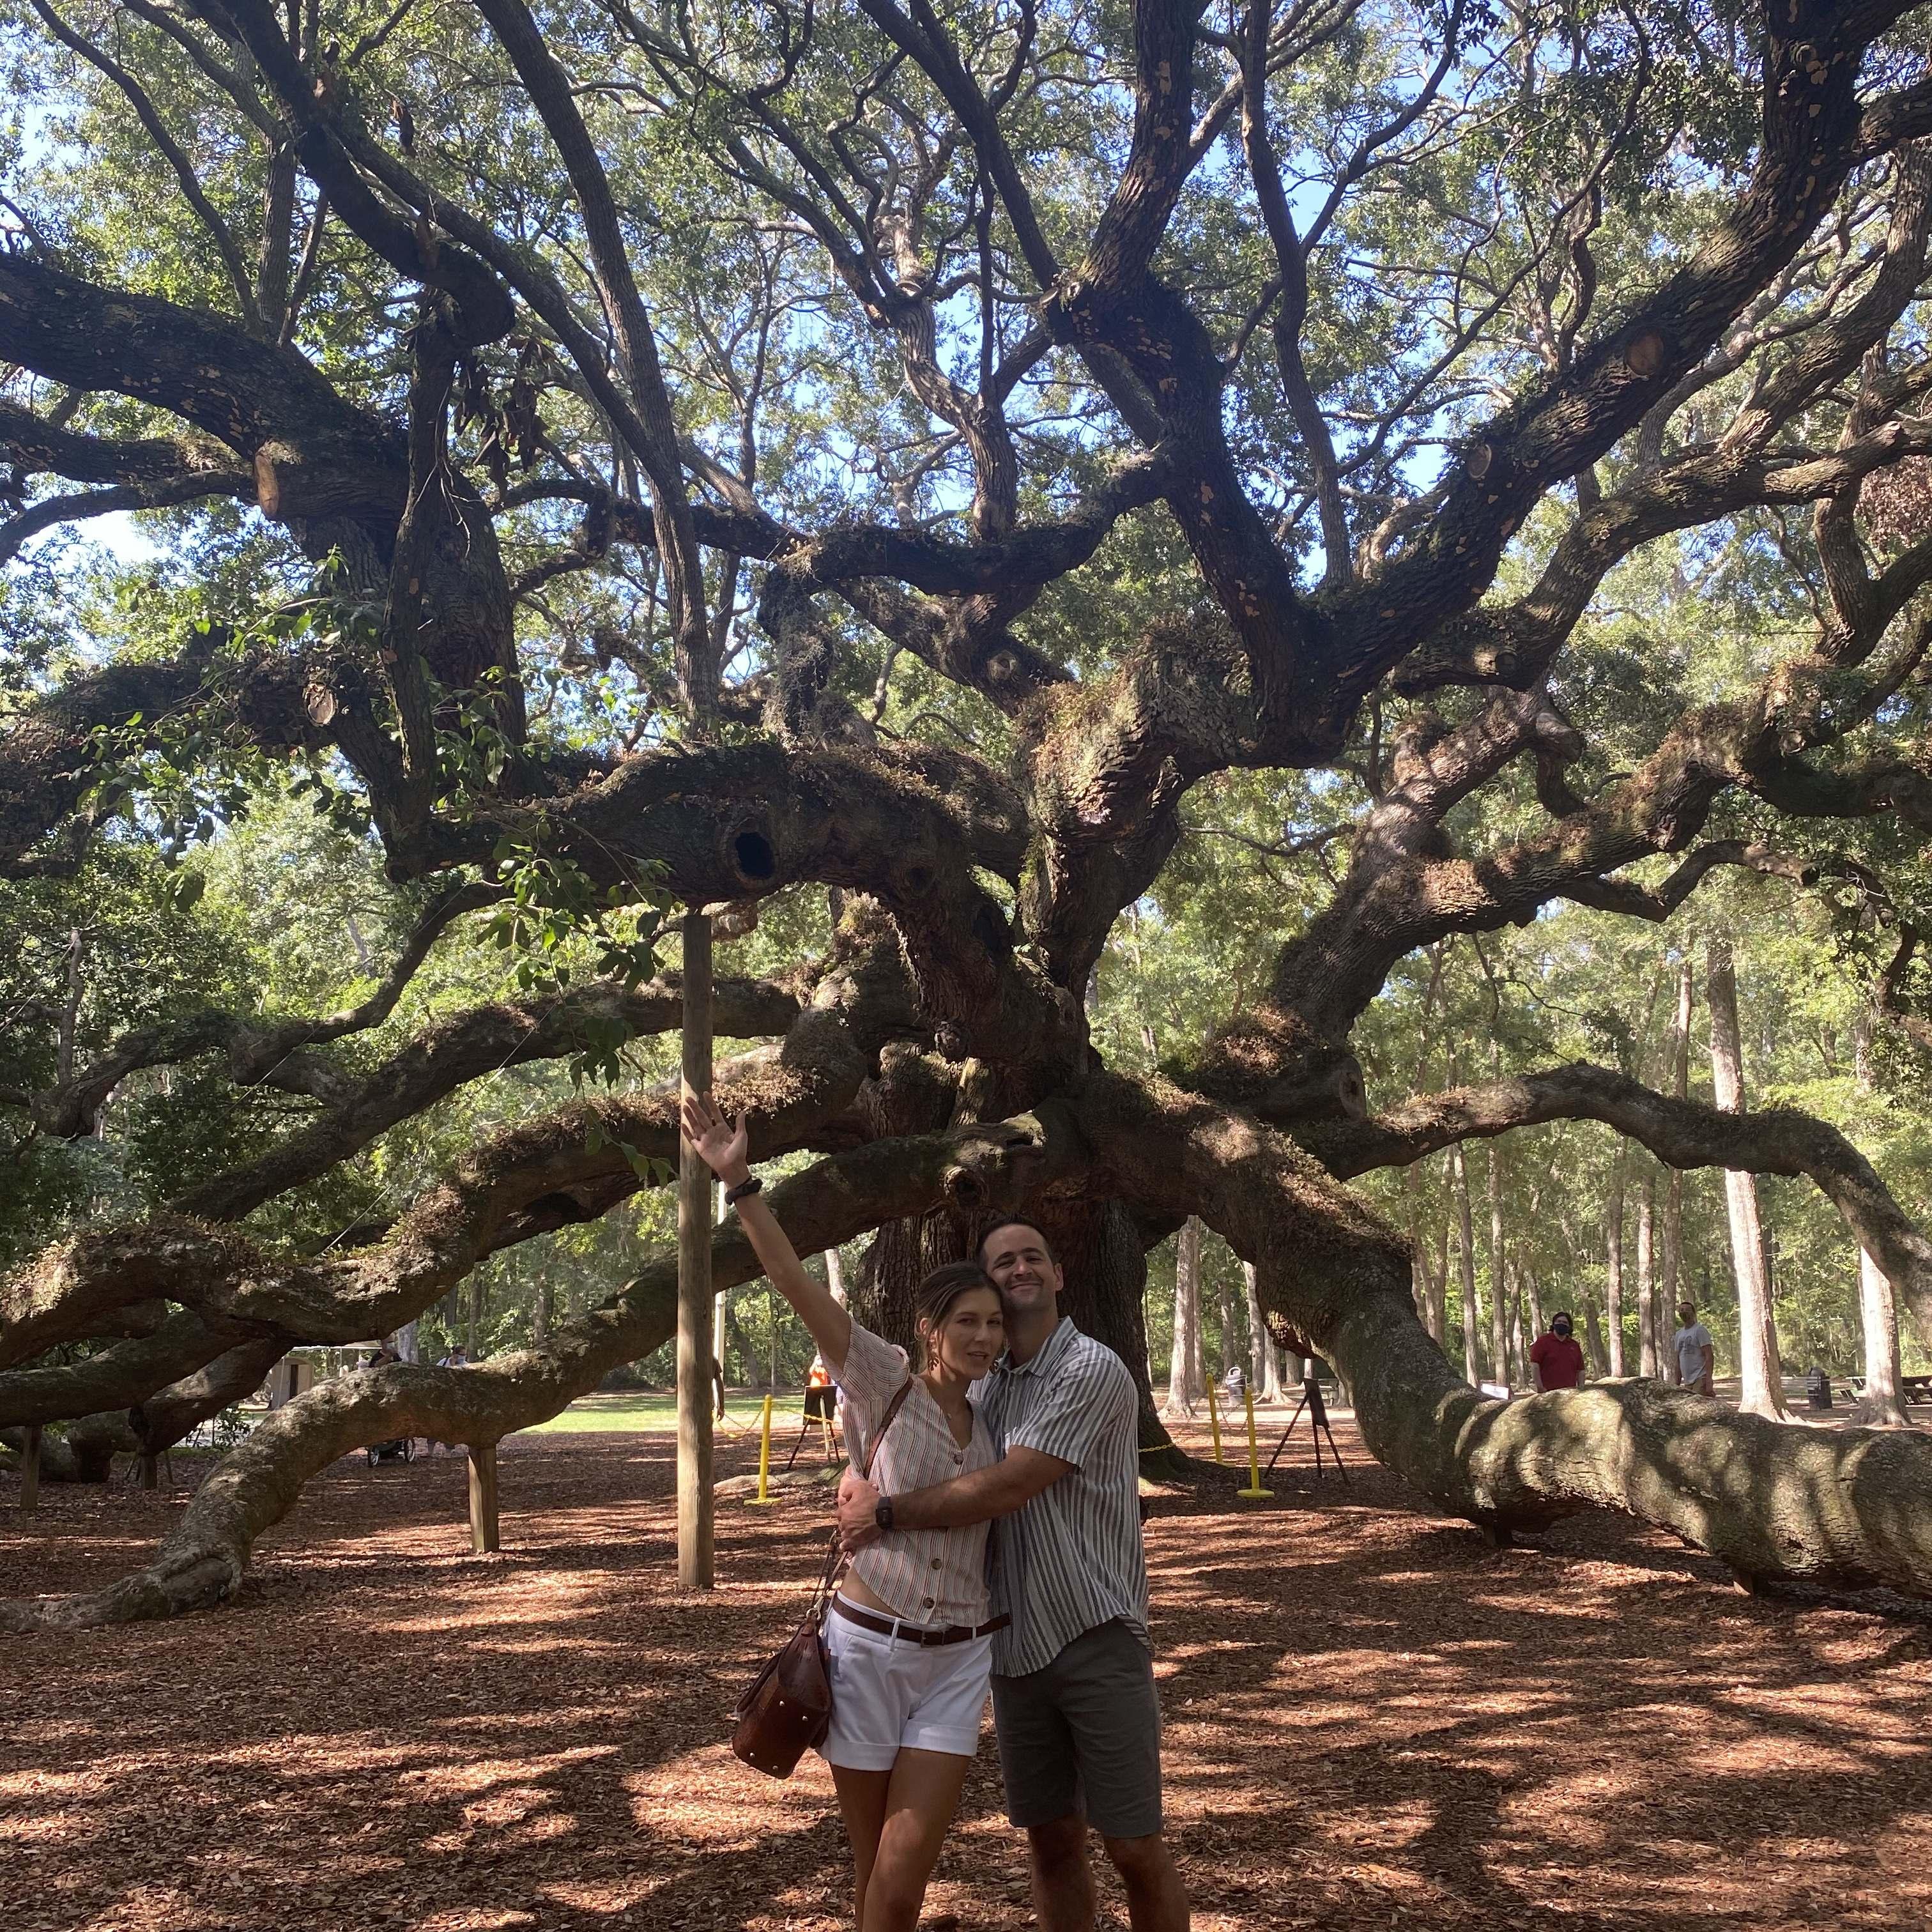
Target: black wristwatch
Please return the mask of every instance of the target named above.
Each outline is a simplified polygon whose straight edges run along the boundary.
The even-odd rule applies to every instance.
[[[894,1516],[892,1502],[890,1497],[881,1496],[877,1504],[874,1512],[875,1523],[880,1533],[890,1532],[894,1526]]]
[[[761,1191],[764,1184],[761,1177],[753,1173],[746,1180],[726,1190],[723,1198],[726,1206],[734,1204],[740,1199]]]

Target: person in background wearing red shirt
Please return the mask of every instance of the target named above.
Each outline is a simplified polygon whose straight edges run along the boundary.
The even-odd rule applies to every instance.
[[[1552,1318],[1549,1332],[1538,1338],[1530,1349],[1529,1358],[1538,1393],[1576,1388],[1582,1380],[1585,1359],[1582,1346],[1574,1339],[1572,1318],[1567,1311],[1558,1311]]]

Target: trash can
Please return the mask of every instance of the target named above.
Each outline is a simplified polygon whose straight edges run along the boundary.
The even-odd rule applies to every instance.
[[[1806,1388],[1809,1406],[1814,1412],[1829,1412],[1833,1406],[1832,1392],[1828,1377],[1821,1367],[1814,1366],[1807,1375]]]

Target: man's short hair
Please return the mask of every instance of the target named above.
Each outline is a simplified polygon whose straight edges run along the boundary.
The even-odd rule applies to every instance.
[[[1557,1321],[1570,1321],[1574,1326],[1574,1318],[1568,1309],[1559,1309],[1552,1314],[1550,1318],[1552,1328]]]
[[[1680,1318],[1686,1325],[1689,1325],[1694,1322],[1696,1312],[1695,1304],[1688,1301],[1679,1303],[1677,1311]]]
[[[1040,1246],[1051,1263],[1058,1267],[1058,1258],[1045,1232],[1035,1222],[1021,1216],[1008,1216],[994,1223],[984,1232],[976,1252],[976,1257],[983,1268],[987,1247],[994,1236],[1010,1226],[1020,1226],[1028,1229],[1038,1237]]]

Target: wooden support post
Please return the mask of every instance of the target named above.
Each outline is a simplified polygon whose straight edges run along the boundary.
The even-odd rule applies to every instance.
[[[38,1508],[43,1430],[41,1424],[36,1424],[26,1426],[22,1468],[20,1507],[23,1512],[35,1510]]]
[[[713,1587],[713,1440],[711,1400],[712,1175],[694,1147],[681,1138],[679,1186],[679,1274],[676,1348],[678,1549],[680,1586],[686,1589],[707,1590]],[[682,1076],[685,1091],[708,1095],[712,1071],[712,921],[703,910],[693,908],[683,918]]]
[[[468,1444],[469,1490],[469,1515],[473,1552],[485,1553],[499,1550],[500,1542],[496,1443],[493,1441]]]
[[[138,1460],[138,1486],[145,1490],[152,1491],[158,1489],[158,1455],[142,1452]]]

